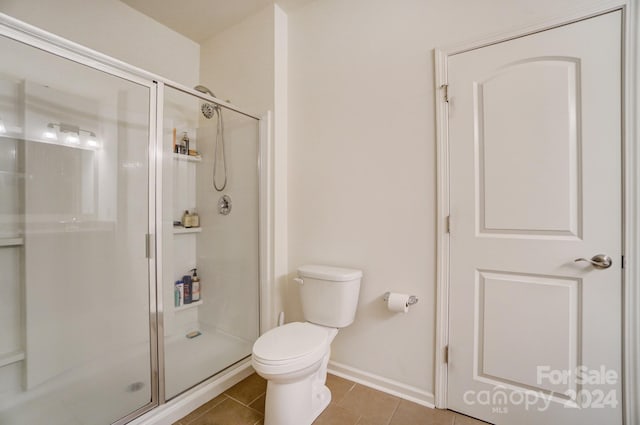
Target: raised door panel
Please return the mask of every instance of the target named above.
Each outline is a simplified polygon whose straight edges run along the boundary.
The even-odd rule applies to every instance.
[[[474,112],[478,184],[478,233],[482,235],[512,235],[581,237],[579,137],[577,127],[579,116],[579,62],[571,58],[536,58],[506,66],[485,80],[474,84],[475,99]]]
[[[579,362],[580,296],[581,282],[579,278],[498,272],[494,271],[478,271],[477,276],[476,303],[477,319],[475,352],[476,378],[495,385],[515,387],[524,391],[531,390],[547,393],[555,392],[561,394],[569,390],[576,391],[574,378],[555,383],[540,378],[546,370],[575,370]]]

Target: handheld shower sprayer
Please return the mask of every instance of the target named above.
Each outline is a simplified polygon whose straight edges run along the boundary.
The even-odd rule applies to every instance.
[[[216,97],[214,93],[209,89],[206,87],[202,85],[198,85],[193,88],[196,90],[203,93],[208,94],[213,97]]]
[[[227,184],[227,172],[224,135],[224,124],[222,114],[222,110],[219,105],[217,105],[205,102],[201,106],[201,111],[206,118],[210,119],[215,115],[217,115],[217,127],[213,163],[213,185],[216,191],[220,192],[224,190]],[[218,161],[220,160],[223,171],[223,180],[221,185],[219,186],[216,179]],[[215,94],[209,89],[202,85],[196,85],[194,89],[215,98]]]

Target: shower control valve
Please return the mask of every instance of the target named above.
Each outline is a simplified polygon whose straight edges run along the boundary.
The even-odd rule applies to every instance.
[[[230,214],[232,208],[232,204],[231,199],[228,195],[223,195],[218,201],[218,208],[219,214],[223,215],[227,215]]]

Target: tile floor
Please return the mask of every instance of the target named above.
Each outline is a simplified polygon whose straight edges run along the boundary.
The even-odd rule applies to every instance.
[[[332,402],[316,420],[313,425],[488,425],[483,422],[449,411],[430,409],[344,379],[333,375],[328,375],[327,384],[332,394]],[[178,421],[173,425],[263,425],[265,399],[266,381],[257,375],[253,374],[225,392]]]

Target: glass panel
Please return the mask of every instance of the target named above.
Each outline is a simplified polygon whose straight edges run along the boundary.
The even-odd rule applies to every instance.
[[[148,227],[148,195],[149,89],[0,36],[0,56],[7,59],[0,63],[0,284],[0,424],[109,424],[151,403],[149,265],[145,253],[145,237]]]
[[[259,311],[258,214],[258,121],[230,110],[205,104],[195,97],[167,87],[165,91],[163,145],[166,160],[163,167],[164,261],[165,384],[166,397],[170,398],[250,355],[253,343],[258,336]],[[219,212],[222,195],[228,196],[230,209],[226,215]],[[189,282],[190,270],[196,268],[200,282]],[[226,168],[226,187],[221,192],[213,187],[214,164],[216,172],[216,184],[220,189],[224,184]],[[198,216],[199,223],[192,223],[194,211]],[[186,138],[190,146],[186,150]]]

